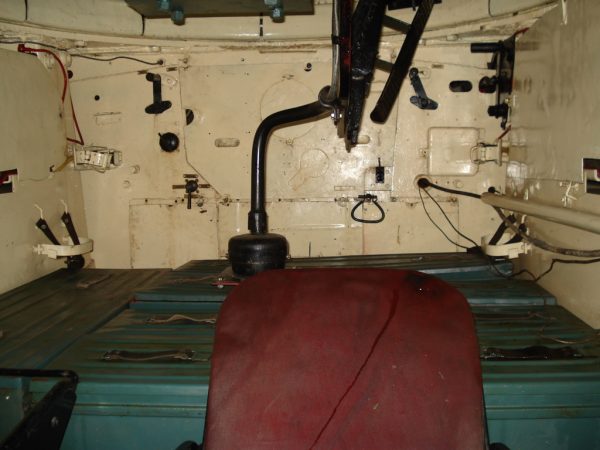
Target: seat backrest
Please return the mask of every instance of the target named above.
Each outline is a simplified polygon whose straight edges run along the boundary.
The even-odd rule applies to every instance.
[[[469,305],[460,292],[437,278],[417,272],[381,269],[312,269],[268,271],[250,278],[239,285],[225,300],[218,319],[212,363],[204,447],[209,450],[226,449],[331,449],[480,450],[484,448],[482,385],[479,350]]]

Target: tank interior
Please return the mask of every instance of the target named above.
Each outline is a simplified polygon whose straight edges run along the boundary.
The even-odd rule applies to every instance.
[[[292,298],[307,326],[326,314],[324,304],[340,295],[384,298],[384,289],[404,289],[383,278],[397,276],[421,293],[416,273],[433,283],[432,298],[460,298],[473,318],[462,332],[438,324],[461,323],[454,309],[420,312],[429,319],[409,336],[445,344],[464,335],[477,363],[475,433],[454,429],[448,448],[588,450],[600,447],[600,304],[595,283],[600,261],[600,27],[600,3],[594,0],[201,0],[2,0],[0,6],[0,126],[4,142],[0,157],[0,243],[5,254],[0,263],[0,438],[5,449],[379,448],[439,449],[437,441],[379,440],[362,414],[355,431],[373,445],[322,429],[311,447],[278,426],[277,438],[261,434],[262,403],[276,402],[276,384],[249,410],[234,410],[245,423],[218,432],[218,414],[233,414],[228,406],[217,407],[227,364],[249,358],[259,368],[268,366],[282,331],[259,296]],[[438,394],[424,380],[392,379],[414,393],[413,408]],[[379,415],[407,433],[422,426],[384,409]],[[224,351],[227,335],[248,344],[234,356]],[[316,412],[299,406],[288,413],[304,425]],[[456,413],[437,408],[436,430]],[[302,361],[301,352],[277,370],[282,375]],[[269,344],[253,345],[263,329],[272,331]],[[411,323],[398,321],[398,349]],[[329,270],[339,289],[318,283]],[[364,379],[375,343],[354,381]],[[235,301],[247,325],[235,322]],[[401,300],[397,307],[408,315],[410,304]],[[310,399],[310,386],[295,386]],[[241,399],[253,377],[237,391]],[[306,339],[304,327],[294,339]],[[348,360],[362,361],[357,351]]]

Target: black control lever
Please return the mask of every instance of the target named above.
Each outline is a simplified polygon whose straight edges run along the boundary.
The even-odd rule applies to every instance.
[[[185,189],[187,197],[187,209],[191,209],[192,207],[192,195],[197,191],[199,187],[198,180],[195,178],[191,178],[186,180]]]
[[[516,35],[514,35],[504,41],[494,42],[471,43],[471,53],[489,53],[493,54],[491,61],[488,64],[488,68],[497,70],[495,76],[490,77],[486,76],[481,79],[479,83],[479,92],[489,94],[496,93],[496,104],[488,107],[488,113],[491,117],[502,118],[501,127],[505,130],[507,123],[510,109],[506,101],[512,93],[513,77],[515,57],[515,43]]]
[[[425,91],[424,87],[420,78],[418,69],[413,67],[409,72],[409,78],[417,96],[412,96],[410,99],[411,103],[415,105],[419,108],[425,110],[436,110],[438,107],[438,103],[428,97]]]
[[[422,0],[411,24],[403,44],[382,92],[370,116],[374,122],[382,123],[386,121],[395,103],[404,80],[407,76],[420,40],[435,4],[437,0]]]
[[[60,243],[51,230],[45,219],[41,218],[35,224],[37,228],[41,230],[48,239],[53,245],[61,245]],[[65,212],[61,218],[61,219],[65,225],[74,245],[79,245],[80,243],[69,213]],[[81,269],[85,264],[85,260],[82,255],[75,255],[71,256],[67,256],[65,262],[69,270],[73,270],[75,271]]]
[[[48,224],[45,219],[41,218],[35,224],[37,228],[41,230],[51,243],[55,245],[60,245],[60,243],[51,230]]]
[[[195,193],[201,188],[204,189],[212,187],[210,184],[200,184],[198,180],[198,176],[194,174],[185,174],[184,176],[185,184],[172,185],[172,189],[184,189],[187,202],[187,209],[192,209],[192,199]]]
[[[393,10],[411,8],[414,10],[424,1],[422,0],[388,0],[388,9]],[[434,3],[441,3],[441,0],[434,0]]]
[[[61,217],[62,222],[63,222],[72,241],[74,245],[80,245],[80,241],[76,231],[71,217],[69,213],[65,211]],[[76,271],[84,267],[85,263],[85,260],[82,255],[74,255],[72,256],[67,256],[66,264],[68,269]]]
[[[378,165],[375,169],[375,173],[376,183],[381,184],[385,182],[385,169],[386,168],[381,165],[381,158],[378,158]]]
[[[162,100],[162,93],[161,76],[158,74],[147,73],[145,78],[149,81],[153,83],[153,103],[145,108],[145,112],[149,114],[160,114],[167,110],[172,106],[171,102],[166,100]]]
[[[352,51],[351,64],[351,76],[349,82],[348,103],[344,120],[345,137],[349,144],[353,146],[357,143],[365,100],[373,75],[379,44],[386,5],[386,0],[360,0],[357,5],[352,17],[351,34],[351,47]]]
[[[78,236],[71,218],[70,213],[66,212],[65,211],[61,217],[62,222],[64,223],[68,233],[74,245],[79,245],[80,243]]]

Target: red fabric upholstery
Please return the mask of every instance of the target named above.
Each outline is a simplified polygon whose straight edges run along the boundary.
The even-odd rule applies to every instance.
[[[416,272],[379,269],[317,269],[269,271],[253,277],[240,284],[225,301],[218,320],[211,373],[205,441],[206,449],[329,449],[482,450],[484,445],[481,372],[478,347],[471,313],[467,301],[456,289],[433,277]]]

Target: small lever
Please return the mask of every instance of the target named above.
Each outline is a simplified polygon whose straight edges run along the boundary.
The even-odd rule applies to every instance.
[[[191,178],[186,180],[185,189],[187,196],[187,209],[191,209],[192,207],[192,194],[197,191],[199,187],[198,180],[195,178]]]
[[[418,69],[413,67],[409,72],[409,78],[417,96],[412,96],[410,99],[411,103],[424,110],[436,110],[438,107],[438,103],[428,97],[425,91],[424,87],[420,78]]]
[[[385,182],[385,169],[386,168],[381,165],[381,160],[382,159],[378,158],[378,165],[375,169],[376,183],[381,184]]]
[[[169,109],[172,105],[171,101],[166,100],[162,100],[162,93],[161,76],[158,74],[147,73],[145,78],[149,81],[153,83],[153,103],[145,108],[145,112],[149,114],[160,114]]]
[[[184,176],[185,184],[173,185],[172,188],[175,189],[184,189],[186,194],[187,202],[187,209],[192,209],[192,199],[197,191],[201,188],[204,189],[212,187],[210,184],[200,184],[198,180],[198,176],[193,174],[185,174]]]
[[[61,217],[62,222],[63,222],[72,241],[74,245],[80,245],[80,241],[71,218],[70,213],[69,213],[65,211]]]
[[[51,230],[48,224],[45,219],[41,218],[35,224],[37,228],[41,230],[51,243],[55,245],[60,245],[60,243]]]
[[[65,211],[61,217],[62,222],[63,222],[72,241],[74,245],[80,245],[80,241],[76,231],[71,217],[69,212]],[[74,255],[72,256],[67,256],[66,264],[68,269],[76,271],[84,267],[85,263],[85,260],[82,255]]]

